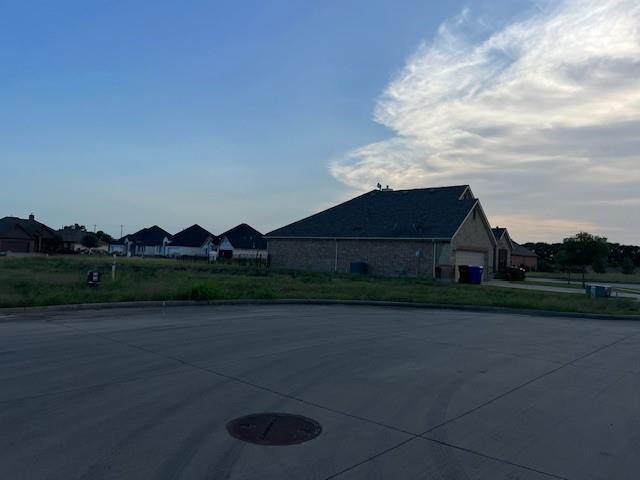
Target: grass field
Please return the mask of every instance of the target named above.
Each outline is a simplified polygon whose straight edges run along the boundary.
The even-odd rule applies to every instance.
[[[591,299],[578,295],[506,289],[484,286],[435,283],[427,280],[407,278],[379,278],[366,276],[276,272],[255,267],[223,264],[191,263],[160,259],[119,259],[116,280],[110,280],[112,258],[62,257],[43,258],[0,258],[0,307],[30,306],[141,300],[273,299],[347,299],[420,302],[443,304],[458,304],[567,311],[587,313],[640,314],[640,302],[618,299]],[[103,283],[98,289],[86,286],[86,271],[95,269],[103,272]]]

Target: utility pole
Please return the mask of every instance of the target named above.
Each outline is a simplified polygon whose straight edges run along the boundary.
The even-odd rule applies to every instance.
[[[121,223],[120,228],[120,238],[124,237],[123,236],[123,226]]]
[[[96,229],[97,225],[95,224],[94,223],[94,228],[93,232],[96,233]]]

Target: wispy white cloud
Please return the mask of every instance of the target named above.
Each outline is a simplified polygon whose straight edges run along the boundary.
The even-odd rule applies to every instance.
[[[395,132],[393,138],[357,148],[330,164],[331,174],[356,190],[366,190],[379,181],[397,188],[470,182],[490,215],[515,218],[542,217],[551,210],[554,218],[568,218],[566,232],[547,232],[571,234],[572,223],[603,231],[618,229],[626,241],[640,236],[639,214],[635,224],[618,228],[632,212],[633,204],[615,203],[616,199],[629,198],[640,179],[640,2],[636,0],[566,0],[542,5],[526,18],[486,34],[487,23],[477,24],[468,10],[441,26],[433,40],[420,46],[377,102],[373,119]],[[620,208],[581,210],[574,204],[603,198]],[[516,233],[524,237],[540,234],[536,225],[522,224]]]

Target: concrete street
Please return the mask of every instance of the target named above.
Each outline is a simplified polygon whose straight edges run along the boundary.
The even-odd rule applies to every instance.
[[[537,317],[531,316],[379,307],[276,305],[110,310],[49,314],[31,318],[0,316],[0,478],[7,479],[409,479],[637,479],[640,465],[640,324],[633,322]],[[227,434],[226,424],[237,417],[260,412],[282,412],[306,415],[322,424],[322,433],[314,440],[293,446],[261,446],[240,441]]]

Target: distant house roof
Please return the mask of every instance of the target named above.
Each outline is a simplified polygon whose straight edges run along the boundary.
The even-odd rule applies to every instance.
[[[265,250],[267,247],[267,242],[263,234],[256,230],[252,227],[245,223],[243,223],[221,234],[220,239],[225,238],[237,249],[252,249]]]
[[[507,229],[505,228],[495,227],[497,228],[492,228],[492,231],[497,241],[498,240],[503,236]]]
[[[115,243],[123,243],[127,240],[132,243],[140,243],[147,246],[158,245],[162,245],[165,238],[171,240],[173,236],[163,229],[156,225],[140,230],[132,234],[126,235]]]
[[[0,232],[7,232],[19,228],[30,237],[40,237],[44,239],[55,240],[59,240],[57,233],[49,227],[35,220],[31,215],[29,219],[20,219],[22,218],[8,216],[0,219]]]
[[[512,255],[520,256],[533,257],[538,257],[536,253],[519,244],[514,241],[513,242],[512,241],[513,245]]]
[[[209,238],[213,239],[214,243],[218,244],[218,237],[198,225],[195,224],[174,235],[169,245],[177,246],[194,247],[201,247]]]
[[[65,228],[57,230],[57,233],[64,243],[82,243],[87,235],[95,237],[99,245],[100,244],[104,244],[105,242],[99,239],[93,232],[89,232],[78,228]]]
[[[495,227],[496,228],[492,228],[492,231],[496,240],[499,241],[504,237],[506,237],[506,239],[507,243],[511,246],[512,254],[513,252],[514,243],[511,238],[507,228]]]
[[[331,208],[268,233],[266,238],[404,238],[451,239],[478,202],[471,193],[468,185],[446,187],[399,190],[374,190]]]

